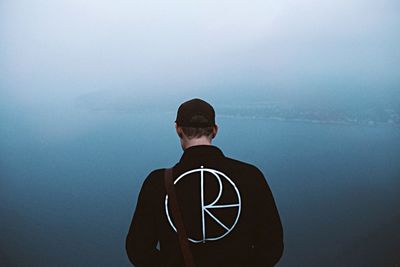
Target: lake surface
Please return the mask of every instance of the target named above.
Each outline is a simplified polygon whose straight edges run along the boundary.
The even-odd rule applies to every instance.
[[[0,266],[130,266],[125,251],[125,238],[136,203],[141,184],[152,169],[172,166],[180,157],[182,152],[173,127],[175,112],[138,113],[72,109],[31,113],[7,108],[1,112],[0,149]],[[279,266],[392,266],[400,263],[400,257],[397,253],[400,247],[400,129],[395,127],[377,127],[277,121],[261,119],[217,117],[220,130],[215,142],[228,156],[257,165],[264,173],[274,194],[284,227],[285,251]]]

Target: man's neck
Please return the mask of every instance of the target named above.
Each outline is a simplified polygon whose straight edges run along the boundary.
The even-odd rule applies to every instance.
[[[184,145],[184,149],[186,149],[193,146],[204,145],[211,145],[211,142],[207,137],[203,136],[199,138],[195,138],[187,140],[186,141]]]

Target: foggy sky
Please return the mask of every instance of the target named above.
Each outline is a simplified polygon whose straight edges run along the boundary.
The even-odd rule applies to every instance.
[[[218,90],[238,95],[266,92],[284,97],[319,94],[340,90],[344,94],[351,89],[355,95],[398,91],[400,83],[400,21],[398,1],[345,0],[325,1],[312,0],[300,1],[140,1],[117,0],[113,1],[95,0],[2,0],[0,4],[0,97],[27,107],[36,107],[71,101],[84,94],[104,90],[123,95],[127,93],[157,96],[164,94],[175,94],[184,98],[209,90]]]

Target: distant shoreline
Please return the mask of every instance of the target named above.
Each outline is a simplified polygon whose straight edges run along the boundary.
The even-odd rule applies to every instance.
[[[316,124],[347,125],[356,125],[374,127],[387,127],[400,128],[400,111],[397,106],[387,105],[371,105],[348,109],[349,108],[331,107],[299,106],[281,102],[253,102],[249,103],[227,104],[215,105],[217,116],[228,118],[265,119],[274,121],[297,122]],[[168,104],[164,103],[157,105],[151,104],[144,101],[138,101],[130,99],[108,98],[101,95],[94,95],[90,94],[78,98],[75,104],[77,108],[98,112],[107,112],[134,113],[138,114],[143,113],[147,114],[157,112],[175,113]]]
[[[324,124],[335,125],[352,126],[356,126],[379,127],[387,127],[400,128],[399,124],[379,122],[365,123],[356,122],[340,121],[328,121],[308,119],[301,119],[295,118],[291,119],[278,117],[272,117],[244,115],[235,115],[221,114],[217,116],[223,118],[230,118],[253,119],[260,119],[273,121],[286,122],[297,122],[311,124]]]

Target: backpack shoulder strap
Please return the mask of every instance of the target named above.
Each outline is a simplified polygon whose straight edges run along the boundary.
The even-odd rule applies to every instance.
[[[164,180],[166,189],[168,195],[169,203],[176,227],[178,235],[181,250],[184,260],[186,267],[193,267],[195,266],[193,258],[189,245],[189,243],[186,232],[183,222],[178,203],[174,186],[172,167],[165,170]]]

